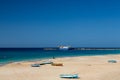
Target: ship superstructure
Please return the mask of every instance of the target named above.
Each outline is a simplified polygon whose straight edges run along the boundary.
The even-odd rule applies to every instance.
[[[71,47],[69,46],[59,46],[59,49],[62,50],[67,50]]]

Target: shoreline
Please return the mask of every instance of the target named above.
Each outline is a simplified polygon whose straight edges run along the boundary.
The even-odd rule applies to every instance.
[[[0,67],[3,66],[8,65],[6,64],[19,63],[32,62],[42,61],[47,60],[55,60],[52,58],[40,58],[42,59],[35,58],[37,59],[32,59],[26,60],[28,59],[24,60],[16,61],[12,61],[5,63],[7,62],[3,63],[5,62],[1,63],[0,62]],[[87,57],[100,56],[113,56],[120,55],[120,53],[116,53],[118,54],[105,54],[99,55],[101,54],[96,55],[98,54],[94,55],[88,55],[74,56],[67,56],[59,57],[55,57],[55,59],[59,59],[70,58],[76,58],[83,57]]]

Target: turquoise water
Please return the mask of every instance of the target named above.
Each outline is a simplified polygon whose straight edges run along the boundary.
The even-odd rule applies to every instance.
[[[101,55],[116,54],[120,54],[120,50],[69,50],[65,51],[55,50],[49,50],[47,51],[39,49],[0,49],[0,64],[3,64],[12,62],[23,61],[28,60],[26,61],[37,60],[46,59],[50,59],[54,57],[56,58],[61,57],[67,57],[82,56],[88,56],[97,55]]]

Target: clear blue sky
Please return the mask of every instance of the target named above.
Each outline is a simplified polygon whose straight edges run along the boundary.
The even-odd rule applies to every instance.
[[[0,47],[47,47],[51,46],[54,47],[60,45],[70,45],[74,47],[120,47],[120,1],[118,0],[0,0]]]

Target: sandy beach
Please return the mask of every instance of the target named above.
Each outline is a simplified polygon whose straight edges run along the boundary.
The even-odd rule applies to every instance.
[[[16,63],[18,62],[8,64],[0,67],[0,80],[68,80],[68,79],[60,78],[59,75],[62,74],[78,74],[80,78],[74,80],[120,80],[120,75],[119,77],[120,71],[120,55],[103,55],[101,56],[89,56],[73,57],[69,57],[61,58],[51,59],[52,62],[57,63],[63,63],[63,66],[51,66],[51,64],[42,65],[39,67],[31,67],[31,64],[36,63],[41,63],[41,61],[29,62],[22,62]],[[110,60],[113,59],[117,61],[117,63],[108,63],[108,60]],[[73,80],[74,79],[69,79],[71,80]]]

